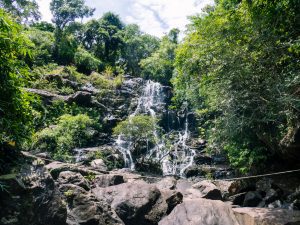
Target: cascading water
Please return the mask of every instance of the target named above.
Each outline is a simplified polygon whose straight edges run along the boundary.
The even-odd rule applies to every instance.
[[[154,147],[148,150],[146,158],[154,160],[161,163],[162,170],[164,175],[182,175],[187,168],[193,164],[193,159],[196,152],[188,147],[187,142],[190,137],[190,133],[188,129],[188,120],[186,116],[184,127],[181,131],[174,131],[178,133],[178,138],[172,141],[167,140],[167,142],[172,142],[171,147],[170,145],[166,145],[166,141],[155,127],[153,129],[153,134],[155,142]],[[154,82],[149,79],[146,83],[141,96],[139,97],[137,107],[133,113],[129,115],[129,119],[137,115],[148,115],[155,119],[164,112],[166,104],[163,89],[160,83]],[[133,145],[130,140],[126,140],[122,134],[120,134],[116,141],[117,146],[119,150],[123,155],[126,167],[134,170],[135,167],[132,155]],[[165,134],[164,137],[168,138],[170,134]]]

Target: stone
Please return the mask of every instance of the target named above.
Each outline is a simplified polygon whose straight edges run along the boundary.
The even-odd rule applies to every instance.
[[[124,179],[122,175],[114,174],[106,174],[104,175],[97,175],[94,180],[93,178],[92,184],[93,182],[93,188],[100,187],[107,187],[117,185],[124,183]]]
[[[166,177],[162,179],[156,183],[154,184],[156,185],[158,189],[162,190],[166,189],[167,190],[174,190],[176,187],[177,181],[174,177],[168,176],[170,177]]]
[[[300,225],[300,211],[296,211],[283,209],[277,209],[257,208],[235,208],[231,209],[233,210],[235,217],[240,225]]]
[[[244,193],[238,193],[240,194],[233,195],[228,198],[228,200],[232,202],[233,205],[237,205],[242,206],[244,202],[246,194],[248,193],[246,192],[242,192]]]
[[[106,201],[96,199],[94,195],[88,192],[82,188],[78,186],[71,184],[64,184],[59,187],[61,192],[65,197],[68,207],[68,214],[67,225],[79,225],[83,224],[92,225],[122,225],[124,224],[116,214],[106,202]]]
[[[55,161],[51,163],[50,163],[45,166],[45,168],[49,170],[51,175],[54,179],[56,179],[58,178],[60,173],[64,171],[70,171],[79,173],[83,176],[87,176],[94,175],[94,176],[103,174],[108,172],[102,171],[100,172],[92,170],[72,164],[64,163]]]
[[[243,204],[244,207],[254,207],[258,206],[258,205],[263,199],[259,192],[253,191],[249,191],[251,192],[247,192],[247,194],[245,196]]]
[[[63,184],[73,184],[83,188],[88,191],[89,189],[90,191],[90,186],[87,180],[79,173],[68,171],[64,171],[60,173],[58,179],[57,178],[58,183]]]
[[[222,197],[221,192],[216,185],[215,185],[211,182],[207,180],[203,180],[203,181],[197,183],[192,186],[195,189],[199,190],[201,193],[201,197],[203,198],[215,200],[222,200]]]
[[[170,214],[162,219],[158,224],[161,225],[242,225],[237,223],[230,205],[217,200],[211,200],[198,198],[196,199],[185,200],[182,204],[177,205]]]
[[[66,99],[66,100],[68,103],[72,103],[74,102],[79,105],[84,106],[92,106],[92,94],[90,92],[84,91],[78,91],[72,95],[68,96]]]
[[[148,184],[143,181],[137,181],[130,183],[126,183],[114,186],[103,188],[95,188],[91,190],[99,200],[105,200],[114,210],[124,223],[129,225],[142,224],[148,225],[157,223],[159,221],[149,221],[149,218],[145,217],[151,210],[161,195],[160,191],[154,185]]]
[[[18,175],[1,177],[1,184],[5,186],[8,191],[0,190],[0,225],[21,225],[25,224],[36,225],[66,225],[67,210],[60,193],[53,179],[44,167],[40,166],[23,165],[22,169]]]
[[[107,171],[107,167],[103,159],[96,159],[91,162],[91,166],[96,169],[101,169],[99,170]]]

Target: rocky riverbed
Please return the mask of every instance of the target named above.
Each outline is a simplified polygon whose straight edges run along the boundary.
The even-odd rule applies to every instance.
[[[300,195],[299,189],[288,184],[282,177],[268,178],[246,181],[223,181],[219,180],[187,179],[172,176],[160,177],[138,174],[125,169],[115,170],[109,172],[92,166],[85,166],[81,164],[70,164],[53,161],[26,154],[24,157],[26,161],[16,173],[0,177],[2,188],[0,194],[0,224],[7,225],[18,225],[22,224],[39,225],[113,225],[117,224],[134,225],[258,225],[295,225],[300,224],[300,213],[299,209]],[[299,183],[291,179],[300,179],[295,175],[289,178],[291,184]]]

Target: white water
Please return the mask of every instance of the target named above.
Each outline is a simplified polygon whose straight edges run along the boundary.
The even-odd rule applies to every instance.
[[[190,149],[187,145],[187,141],[188,141],[190,137],[190,133],[188,129],[188,121],[186,117],[183,131],[178,131],[178,136],[177,140],[167,141],[172,142],[171,147],[167,147],[164,139],[162,138],[162,134],[155,128],[153,129],[153,133],[155,141],[155,145],[152,149],[148,149],[148,152],[146,158],[151,158],[161,163],[162,169],[164,175],[172,175],[176,174],[182,176],[184,172],[187,168],[193,164],[193,159],[196,151]],[[146,83],[142,94],[139,98],[137,107],[133,113],[128,117],[130,118],[141,114],[145,115],[149,115],[153,118],[158,120],[157,115],[161,113],[165,106],[165,98],[162,87],[159,83],[148,80]],[[122,154],[124,158],[125,163],[125,167],[129,168],[134,171],[135,165],[131,153],[133,149],[133,145],[132,142],[125,139],[121,133],[116,140],[117,147]],[[164,136],[168,137],[168,134]]]

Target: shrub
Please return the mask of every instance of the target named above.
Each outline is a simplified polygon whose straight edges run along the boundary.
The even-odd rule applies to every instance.
[[[74,57],[75,64],[77,67],[78,71],[86,74],[90,74],[93,71],[98,71],[98,69],[101,69],[103,65],[102,62],[93,55],[87,51],[81,48],[79,48]]]
[[[94,126],[96,126],[96,122],[88,116],[84,114],[79,114],[75,116],[67,114],[59,117],[56,125],[50,126],[36,133],[34,137],[33,149],[36,149],[40,151],[46,151],[51,152],[55,160],[62,160],[66,161],[70,160],[70,154],[73,149],[77,147],[82,147],[87,145],[91,140],[95,133]]]

